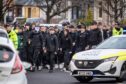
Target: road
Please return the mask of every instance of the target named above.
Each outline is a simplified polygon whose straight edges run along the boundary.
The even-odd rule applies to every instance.
[[[46,70],[42,70],[44,71],[39,71],[32,73],[34,72],[28,72],[27,76],[28,74],[28,84],[83,84],[81,83],[80,83],[75,79],[69,75],[70,74],[66,72],[56,71],[53,73],[48,73],[48,71]],[[94,79],[89,83],[87,84],[95,84],[93,83],[98,84],[126,84],[126,82],[122,83],[116,83],[115,79]]]

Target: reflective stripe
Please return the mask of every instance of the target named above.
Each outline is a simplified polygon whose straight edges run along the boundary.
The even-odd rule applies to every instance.
[[[120,57],[116,60],[126,60],[126,51],[121,51],[119,52],[118,52],[114,54],[110,54],[105,56],[101,56],[101,59],[105,59],[117,56]]]
[[[126,55],[124,56],[118,56],[120,57],[116,60],[125,61],[126,61]]]

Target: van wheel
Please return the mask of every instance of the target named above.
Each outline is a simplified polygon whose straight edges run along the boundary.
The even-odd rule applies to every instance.
[[[122,67],[120,77],[117,77],[116,80],[118,82],[122,82],[126,80],[126,62],[125,62]]]
[[[90,82],[93,78],[94,77],[76,77],[77,80],[82,83]]]

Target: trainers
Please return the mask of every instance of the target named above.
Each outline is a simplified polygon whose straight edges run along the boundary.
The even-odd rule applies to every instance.
[[[38,71],[41,71],[42,70],[42,66],[39,66],[38,69]]]
[[[55,64],[55,67],[53,68],[58,69],[59,68],[58,64]]]
[[[64,65],[64,63],[61,63],[59,66],[60,69],[63,69]]]
[[[63,68],[63,71],[66,71],[66,68]]]
[[[45,66],[49,69],[50,69],[50,66],[48,65]]]

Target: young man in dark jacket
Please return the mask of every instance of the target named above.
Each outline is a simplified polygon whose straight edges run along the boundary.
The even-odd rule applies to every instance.
[[[40,62],[41,63],[39,59],[41,48],[43,48],[43,37],[40,31],[39,32],[39,27],[35,27],[35,29],[31,32],[29,40],[29,44],[31,45],[32,53],[32,57],[33,61],[32,65],[33,67],[32,66],[33,70],[34,70],[36,66],[38,70],[40,66]]]
[[[23,32],[21,33],[22,37],[22,44],[23,42],[22,47],[23,48],[20,53],[24,58],[25,58],[25,61],[32,63],[31,59],[30,50],[30,45],[28,44],[28,40],[30,36],[31,31],[30,30],[30,25],[28,24],[27,23],[23,29]],[[24,55],[22,55],[22,54],[23,54]]]
[[[72,39],[72,47],[71,60],[72,58],[72,57],[75,53],[77,46],[77,35],[76,28],[72,25],[70,26],[69,27],[69,32],[70,36]]]
[[[49,62],[50,68],[49,72],[52,73],[53,71],[54,66],[55,62],[54,58],[55,60],[55,54],[57,54],[58,49],[59,45],[57,35],[56,37],[54,28],[50,28],[49,30],[49,34],[47,35],[45,47],[46,47],[44,51],[44,52],[48,52],[49,56]]]
[[[77,47],[76,52],[84,51],[87,45],[88,36],[88,32],[86,31],[86,27],[85,26],[81,26],[80,30],[79,28],[80,31],[78,33],[77,43]]]
[[[71,58],[70,55],[72,52],[71,53],[72,49],[72,39],[70,35],[69,36],[69,32],[66,28],[63,32],[63,36],[61,38],[60,44],[61,46],[60,51],[61,49],[64,53],[64,69],[67,70],[68,70],[68,66]]]
[[[46,52],[44,52],[46,39],[48,34],[47,31],[47,27],[43,26],[41,26],[41,33],[43,37],[43,39],[44,47],[40,50],[42,50],[41,53],[41,57],[40,57],[42,65],[43,65],[43,68],[48,68],[46,66],[48,63],[48,57],[47,59],[48,53]]]
[[[105,25],[103,25],[100,21],[98,24],[98,27],[101,33],[101,40],[103,41],[108,38],[108,32],[107,34],[108,31]]]
[[[87,33],[89,33],[88,39],[89,49],[90,49],[94,46],[96,46],[102,41],[101,32],[99,28],[97,26],[97,22],[93,21],[92,23],[91,30]]]

